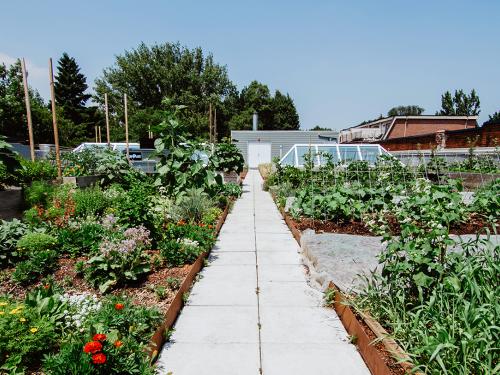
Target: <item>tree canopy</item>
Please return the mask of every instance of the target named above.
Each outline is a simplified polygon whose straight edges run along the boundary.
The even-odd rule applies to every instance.
[[[476,92],[473,88],[468,96],[462,89],[458,90],[455,90],[453,97],[450,92],[446,91],[441,98],[442,107],[440,111],[436,113],[436,115],[459,116],[474,116],[479,115],[480,111],[480,101]]]
[[[400,106],[394,107],[389,110],[387,115],[390,117],[395,116],[418,116],[422,114],[425,110],[425,109],[417,105],[408,105],[404,106]]]

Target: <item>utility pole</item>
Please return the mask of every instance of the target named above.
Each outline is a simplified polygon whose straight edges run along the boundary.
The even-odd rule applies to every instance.
[[[104,94],[105,104],[105,113],[106,125],[106,129],[107,143],[108,149],[110,146],[110,135],[109,122],[108,103],[108,97],[107,93]]]
[[[27,118],[29,138],[30,149],[31,161],[35,161],[34,139],[33,135],[32,122],[30,102],[29,92],[27,80],[27,75],[24,57],[22,60],[22,70],[24,90],[25,98],[25,102]]]
[[[126,157],[129,162],[130,162],[129,155],[129,144],[128,125],[128,121],[127,102],[127,94],[124,94],[124,107],[125,123],[125,127],[126,147]]]
[[[49,58],[49,78],[50,82],[51,100],[52,116],[53,122],[54,140],[55,144],[56,160],[57,165],[58,179],[61,180],[62,178],[62,172],[60,156],[59,140],[58,133],[57,121],[56,112],[55,97],[54,82],[53,71],[52,58]]]

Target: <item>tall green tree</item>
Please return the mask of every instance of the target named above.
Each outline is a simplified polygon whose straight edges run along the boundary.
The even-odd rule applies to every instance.
[[[400,106],[394,107],[389,110],[387,115],[390,117],[395,116],[417,116],[422,115],[422,114],[425,110],[425,109],[417,105],[407,105],[405,106]]]
[[[449,91],[447,91],[441,96],[442,107],[440,111],[435,114],[439,115],[460,116],[474,116],[479,115],[480,111],[480,100],[475,90],[473,88],[468,96],[461,88],[460,90],[455,90],[453,97]]]
[[[127,94],[129,106],[128,110],[131,118],[139,111],[143,111],[149,109],[160,110],[163,98],[170,98],[173,104],[187,106],[186,110],[182,114],[182,119],[191,134],[202,136],[208,133],[208,110],[210,102],[215,106],[220,106],[220,111],[223,112],[226,98],[236,91],[234,84],[229,79],[226,67],[216,63],[211,54],[204,55],[201,48],[189,49],[177,43],[166,43],[149,46],[143,43],[136,48],[116,57],[115,65],[105,69],[101,77],[96,80],[95,95],[95,101],[102,105],[104,100],[104,93],[108,93],[111,112],[118,123],[123,117],[123,94]],[[153,123],[143,123],[146,117],[151,121],[157,117],[150,112],[134,117],[139,122],[131,122],[131,126],[136,134],[144,134]],[[218,113],[218,117],[223,118],[223,113]]]
[[[299,120],[299,116],[296,109],[292,99],[288,94],[284,95],[279,91],[277,90],[273,99],[272,104],[272,108],[273,116],[272,125],[273,129],[278,130],[298,130],[300,126]]]
[[[491,115],[489,115],[489,119],[485,122],[484,121],[483,125],[496,124],[500,124],[500,111],[496,111]]]
[[[28,134],[23,83],[22,76],[21,62],[18,60],[8,67],[4,64],[0,64],[0,133],[6,136],[13,141],[22,142],[28,140]],[[30,98],[34,137],[35,143],[53,143],[53,137],[51,115],[45,103],[37,91],[29,86],[28,90]]]

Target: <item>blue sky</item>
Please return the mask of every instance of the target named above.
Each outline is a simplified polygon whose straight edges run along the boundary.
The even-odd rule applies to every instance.
[[[302,1],[158,1],[97,0],[75,1],[3,0],[1,5],[0,40],[0,60],[9,63],[15,58],[23,56],[27,59],[30,83],[38,89],[44,97],[48,97],[47,59],[52,56],[56,61],[64,51],[75,57],[86,75],[90,87],[103,68],[113,64],[115,55],[135,47],[142,41],[147,43],[177,41],[189,47],[199,46],[213,53],[217,62],[227,65],[230,77],[240,89],[255,79],[291,95],[299,112],[302,129],[319,125],[340,129],[374,117],[397,105],[416,104],[424,107],[427,114],[433,114],[440,106],[440,95],[447,90],[476,88],[481,100],[481,122],[486,120],[488,115],[500,109],[500,1],[427,0]]]

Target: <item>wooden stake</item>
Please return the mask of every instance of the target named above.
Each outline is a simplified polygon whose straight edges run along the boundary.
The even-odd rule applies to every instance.
[[[54,137],[56,156],[57,169],[58,175],[58,179],[61,180],[62,178],[62,172],[60,156],[59,139],[58,134],[57,119],[56,112],[55,97],[54,82],[53,71],[52,58],[49,58],[49,77],[50,83],[51,99],[51,103],[53,123]]]
[[[129,144],[128,125],[128,121],[127,102],[127,94],[124,94],[124,105],[125,123],[125,127],[126,147],[126,157],[130,162],[129,157]]]
[[[109,148],[110,146],[110,135],[109,122],[108,103],[108,97],[107,93],[104,94],[105,102],[105,112],[106,124],[106,128],[107,144]]]
[[[213,104],[209,103],[209,142],[212,143],[212,105]]]
[[[98,133],[99,143],[102,143],[101,130],[101,126],[98,126]]]
[[[25,98],[25,102],[27,117],[29,140],[31,159],[33,161],[35,161],[34,138],[33,135],[32,122],[29,92],[27,80],[27,75],[24,57],[22,60],[22,70],[24,90]]]
[[[214,143],[217,143],[217,109],[215,106],[214,111],[214,118],[213,129],[214,137],[213,135],[214,141]]]
[[[96,124],[95,129],[95,142],[98,143],[98,127]]]

